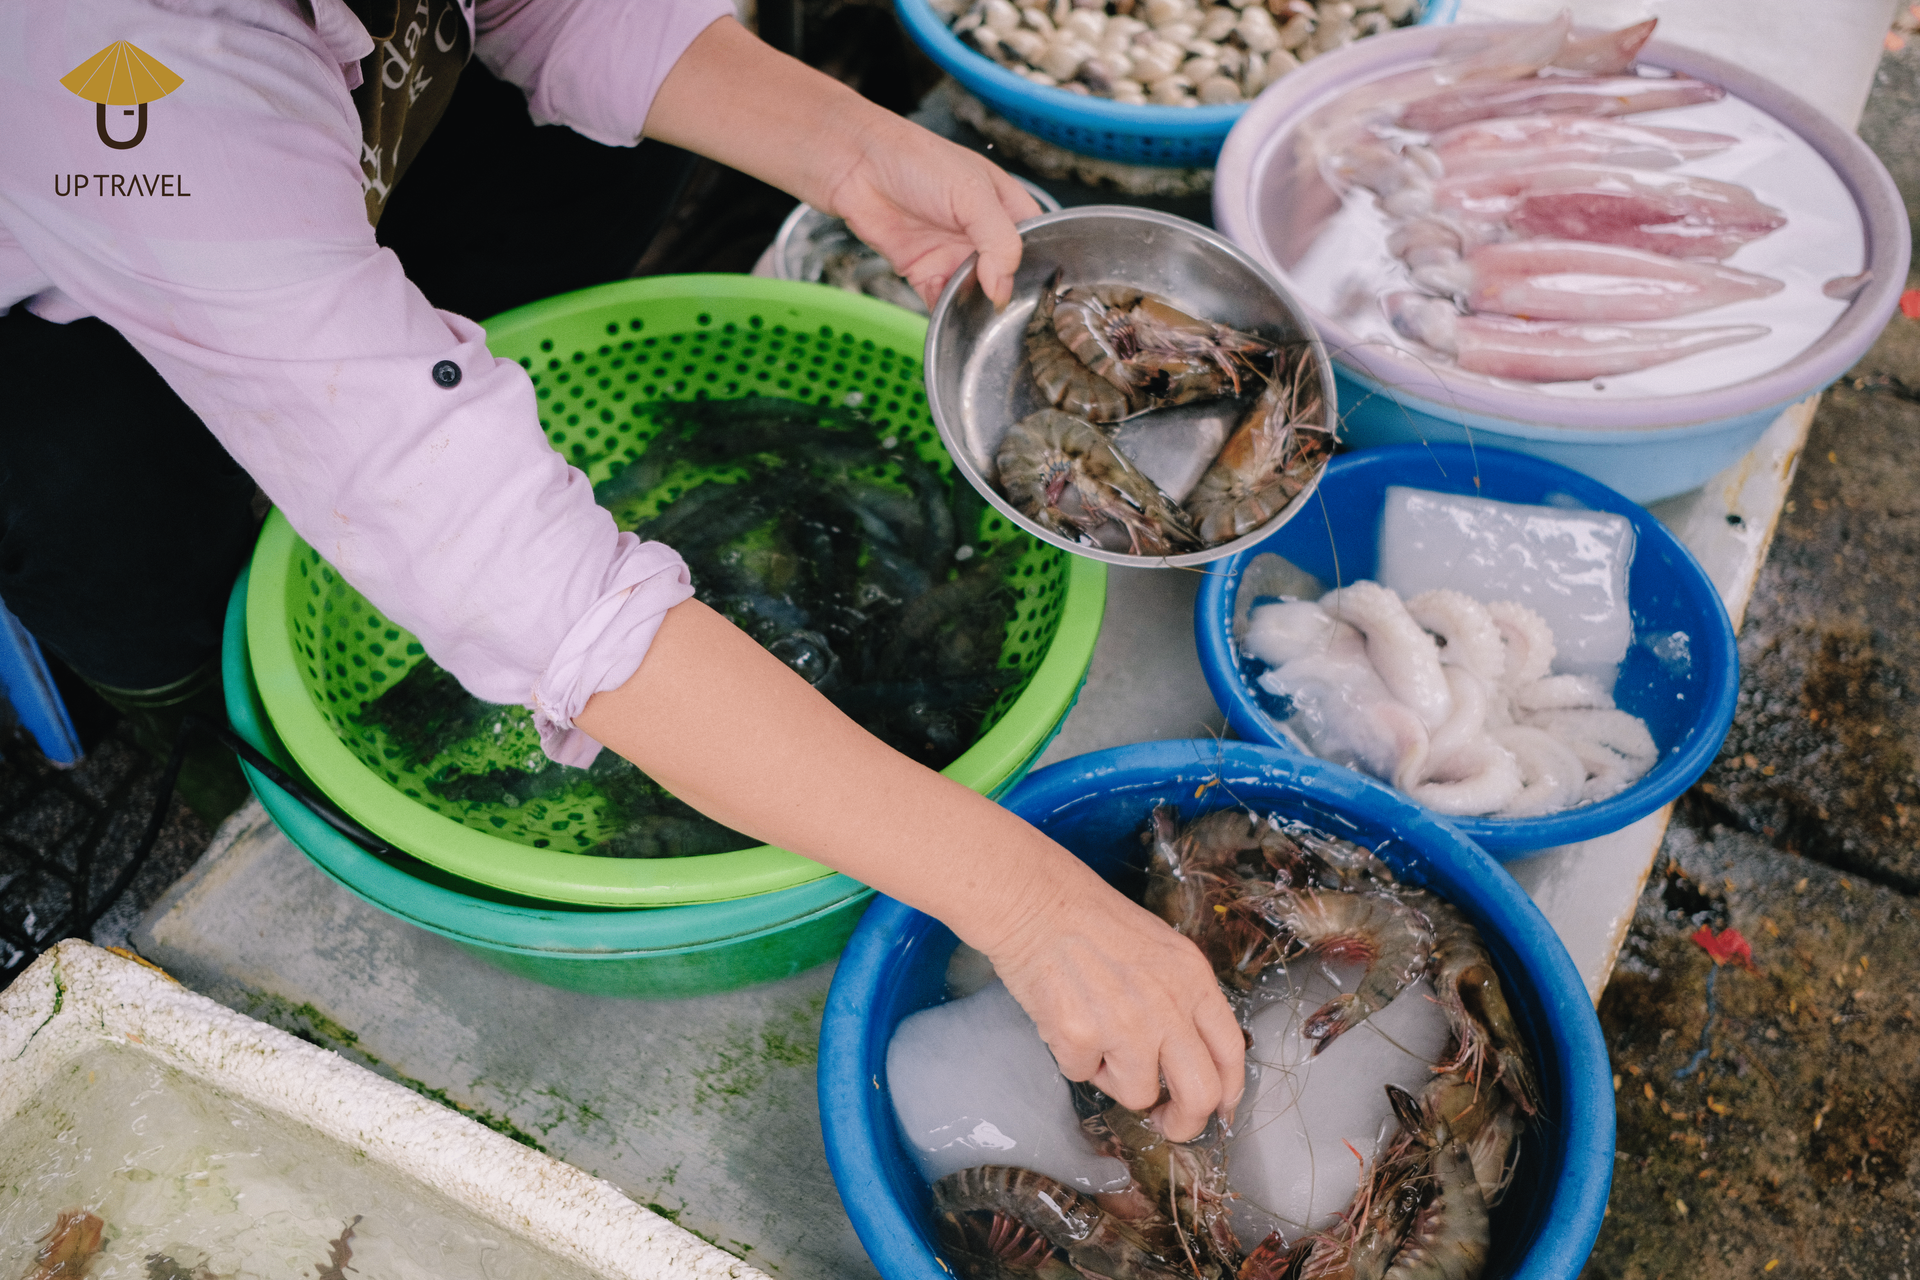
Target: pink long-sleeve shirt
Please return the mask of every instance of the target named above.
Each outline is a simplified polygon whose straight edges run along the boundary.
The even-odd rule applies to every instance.
[[[427,651],[479,698],[533,707],[547,753],[563,763],[587,765],[600,748],[571,722],[594,693],[619,686],[636,671],[666,611],[692,594],[685,563],[670,548],[619,531],[592,499],[590,482],[546,444],[527,373],[489,353],[476,323],[432,307],[375,239],[367,212],[361,123],[350,93],[375,42],[342,0],[314,0],[311,26],[290,0],[0,0],[0,315],[16,304],[57,323],[94,315],[114,327],[151,363],[312,544],[383,613],[416,633]],[[664,75],[701,29],[732,11],[729,0],[481,0],[460,0],[476,57],[526,92],[536,121],[567,125],[604,144],[635,145]],[[96,134],[96,107],[61,85],[61,79],[115,41],[128,42],[181,78],[178,88],[148,105],[148,130],[136,148],[113,149]],[[433,371],[448,360],[461,371],[457,386],[441,386]],[[132,119],[109,107],[115,139],[132,136]]]

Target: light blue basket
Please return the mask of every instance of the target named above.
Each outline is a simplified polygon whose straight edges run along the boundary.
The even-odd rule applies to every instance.
[[[1077,153],[1121,163],[1170,167],[1211,167],[1228,133],[1247,107],[1247,103],[1187,108],[1125,104],[1035,84],[1007,70],[963,42],[926,0],[896,0],[896,9],[909,34],[927,55],[965,88],[1021,130]],[[1423,25],[1452,22],[1459,0],[1429,0],[1419,21]]]

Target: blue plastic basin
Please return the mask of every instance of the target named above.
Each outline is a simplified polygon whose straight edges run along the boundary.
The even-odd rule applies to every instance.
[[[1332,364],[1345,444],[1354,450],[1416,443],[1493,444],[1544,458],[1585,474],[1637,503],[1653,503],[1697,488],[1750,451],[1763,433],[1799,396],[1734,416],[1643,432],[1565,427],[1554,423],[1498,418],[1432,402],[1403,388],[1389,389],[1337,358]]]
[[[1740,680],[1735,635],[1719,593],[1691,553],[1645,510],[1589,477],[1547,460],[1506,450],[1437,444],[1393,446],[1336,457],[1321,478],[1321,499],[1262,543],[1216,565],[1200,586],[1195,607],[1196,644],[1208,684],[1234,733],[1243,739],[1287,746],[1272,719],[1262,710],[1232,638],[1232,620],[1241,576],[1252,557],[1270,551],[1330,584],[1371,578],[1377,565],[1379,524],[1388,486],[1401,485],[1509,502],[1576,506],[1623,515],[1635,525],[1637,544],[1629,578],[1629,601],[1635,632],[1614,693],[1619,707],[1645,720],[1662,758],[1637,784],[1606,800],[1531,819],[1453,818],[1448,821],[1504,861],[1617,831],[1675,799],[1711,764],[1731,725]],[[1684,667],[1661,660],[1645,642],[1674,632],[1685,632],[1691,657]]]
[[[1566,950],[1537,908],[1508,875],[1469,839],[1398,794],[1351,771],[1256,744],[1206,741],[1159,741],[1083,755],[1033,773],[1001,801],[1129,892],[1139,889],[1139,834],[1153,805],[1175,803],[1186,817],[1239,803],[1305,820],[1372,846],[1399,873],[1456,903],[1481,931],[1540,1070],[1544,1097],[1541,1122],[1527,1130],[1518,1176],[1493,1218],[1493,1242],[1484,1280],[1573,1280],[1598,1233],[1610,1186],[1614,1146],[1614,1111],[1610,1069],[1596,1014]],[[938,1258],[928,1188],[899,1136],[886,1086],[885,1053],[893,1031],[904,1016],[942,1000],[946,962],[957,940],[937,920],[880,896],[854,933],[836,973],[822,1030],[819,1077],[822,1120],[829,1162],[840,1196],[871,1259],[886,1280],[953,1280],[954,1273]]]
[[[1128,104],[1038,85],[999,65],[955,35],[944,18],[925,0],[895,0],[896,11],[907,32],[924,53],[971,93],[1019,129],[1073,152],[1125,164],[1176,167],[1204,167],[1214,165],[1227,135],[1246,110],[1248,103],[1184,108]],[[1435,25],[1453,22],[1460,0],[1427,0],[1419,24]]]

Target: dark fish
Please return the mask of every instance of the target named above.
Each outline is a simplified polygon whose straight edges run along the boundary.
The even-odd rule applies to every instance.
[[[658,402],[639,406],[654,433],[641,455],[594,489],[620,526],[674,547],[688,563],[697,597],[718,610],[881,740],[936,769],[947,766],[978,736],[987,713],[1026,676],[999,663],[1019,593],[1005,583],[1024,538],[999,551],[978,539],[991,513],[974,489],[854,411],[781,399],[751,398],[727,401]],[[687,856],[749,847],[760,842],[706,818],[612,753],[602,753],[592,768],[447,765],[424,782],[436,797],[469,807],[498,806],[490,820],[504,827],[502,811],[537,806],[519,820],[566,830],[591,810],[601,819],[586,831],[594,854],[621,857]],[[359,712],[362,723],[381,728],[410,767],[423,767],[524,710],[480,703],[429,661]]]

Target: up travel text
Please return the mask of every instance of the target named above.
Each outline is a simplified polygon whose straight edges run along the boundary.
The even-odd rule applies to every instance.
[[[75,174],[54,174],[54,189],[56,196],[61,197],[91,193],[97,196],[191,197],[192,193],[185,189],[182,176],[177,174]]]

